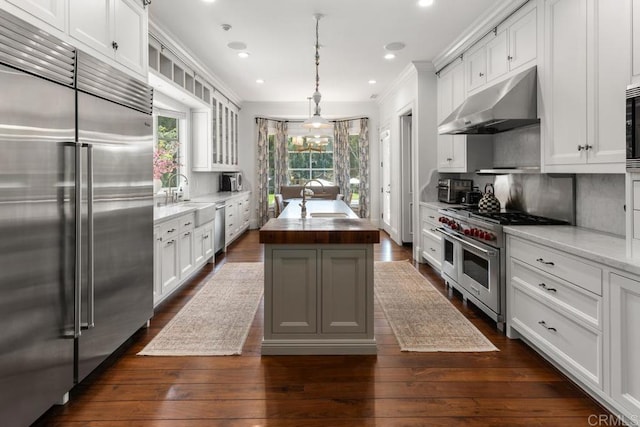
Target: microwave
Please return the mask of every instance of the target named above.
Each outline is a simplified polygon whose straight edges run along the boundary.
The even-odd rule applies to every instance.
[[[234,172],[232,173],[222,173],[220,176],[220,191],[231,191],[233,192],[238,191],[242,191],[242,172]]]
[[[439,179],[437,187],[438,189],[438,201],[446,203],[460,203],[464,193],[472,191],[472,180],[462,179]]]
[[[626,94],[626,169],[630,172],[640,172],[640,84],[636,84],[627,87]]]

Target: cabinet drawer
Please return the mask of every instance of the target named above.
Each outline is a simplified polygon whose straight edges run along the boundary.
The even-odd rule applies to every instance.
[[[180,230],[180,219],[174,219],[164,223],[160,225],[160,236],[162,241],[166,241],[173,237],[178,237]]]
[[[195,220],[195,213],[189,213],[179,218],[179,227],[180,231],[184,231],[189,230],[194,228]]]
[[[534,344],[547,353],[557,362],[576,375],[597,386],[597,388],[602,388],[602,345],[600,333],[580,324],[539,301],[526,288],[522,287],[516,282],[512,284],[511,305],[510,309],[511,325]]]
[[[516,283],[520,286],[527,288],[532,295],[538,295],[538,297],[558,306],[575,317],[579,321],[586,321],[602,331],[602,298],[573,284],[554,277],[511,257],[510,266],[510,279],[512,283]]]
[[[422,256],[430,263],[438,268],[441,268],[441,238],[435,235],[424,229],[422,230],[423,244]]]
[[[438,217],[439,219],[440,214],[439,214],[437,209],[429,207],[424,207],[423,216],[422,220],[436,227],[439,226]]]
[[[508,247],[510,256],[521,260],[528,264],[536,267],[541,270],[568,281],[597,295],[602,295],[602,271],[599,267],[589,264],[562,252],[535,244],[527,242],[514,238],[510,238]]]

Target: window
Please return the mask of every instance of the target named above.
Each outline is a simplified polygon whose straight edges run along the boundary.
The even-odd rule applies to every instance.
[[[333,139],[328,137],[328,143],[324,144],[322,149],[312,145],[313,149],[304,149],[304,147],[309,147],[307,137],[290,137],[288,139],[289,173],[289,182],[293,185],[303,184],[310,179],[316,179],[326,185],[334,185],[333,144]],[[296,140],[302,142],[302,145],[296,145]]]
[[[159,179],[162,183],[162,187],[174,187],[178,185],[177,181],[177,175],[181,173],[180,168],[183,164],[183,155],[181,151],[181,143],[183,132],[182,126],[184,120],[178,115],[173,115],[163,112],[155,115],[155,123],[156,121],[154,144],[153,169],[154,179]]]
[[[329,137],[328,142],[321,151],[315,149],[309,150],[301,147],[308,147],[308,131],[289,122],[288,149],[288,166],[289,184],[294,185],[302,184],[310,179],[317,179],[325,185],[335,185],[333,138]],[[350,188],[352,205],[357,205],[359,201],[359,186],[360,182],[359,169],[360,162],[359,151],[359,128],[358,121],[353,121],[349,130]],[[276,191],[275,184],[275,129],[270,128],[268,138],[268,181],[269,205],[273,205]]]

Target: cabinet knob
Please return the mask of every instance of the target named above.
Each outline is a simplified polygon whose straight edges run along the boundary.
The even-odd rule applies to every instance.
[[[484,75],[484,73],[480,72],[479,75],[479,77],[483,77]]]
[[[446,161],[449,162],[453,160],[452,158],[446,158]]]
[[[118,47],[119,47],[117,42],[115,41],[113,41],[112,44],[112,48],[117,51]]]
[[[509,61],[513,60],[513,57],[509,55],[508,57],[507,55],[507,60]]]

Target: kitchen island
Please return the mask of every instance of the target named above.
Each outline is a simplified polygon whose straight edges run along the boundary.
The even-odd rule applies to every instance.
[[[264,338],[262,344],[262,354],[377,354],[373,325],[373,244],[379,242],[379,230],[370,221],[358,218],[344,202],[336,200],[310,200],[306,203],[308,214],[303,220],[299,201],[292,201],[278,218],[271,219],[260,229],[260,243],[264,243],[265,269]]]

